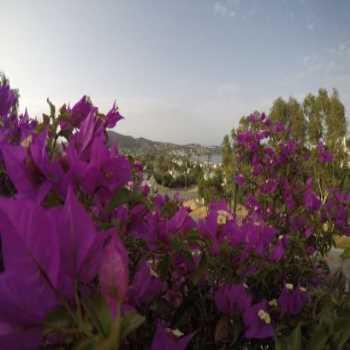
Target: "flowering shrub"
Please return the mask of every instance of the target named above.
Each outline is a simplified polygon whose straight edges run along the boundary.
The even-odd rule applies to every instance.
[[[317,157],[322,164],[331,164],[331,154],[321,145],[313,152],[304,149],[294,140],[278,136],[287,132],[281,124],[274,124],[266,117],[251,116],[251,126],[238,134],[236,151],[240,166],[236,181],[248,212],[247,217],[237,217],[224,201],[210,203],[208,216],[196,223],[178,199],[154,194],[143,183],[141,164],[120,154],[115,146],[108,147],[106,129],[113,127],[122,118],[115,104],[105,116],[85,96],[72,107],[65,105],[57,112],[49,100],[50,112],[40,123],[16,112],[17,95],[5,81],[0,87],[0,146],[1,172],[0,227],[3,267],[0,277],[0,346],[5,349],[71,348],[84,349],[306,349],[344,348],[349,338],[349,298],[343,291],[341,281],[335,283],[321,259],[333,244],[334,234],[349,234],[349,211],[350,193],[319,183],[308,163],[309,158]]]

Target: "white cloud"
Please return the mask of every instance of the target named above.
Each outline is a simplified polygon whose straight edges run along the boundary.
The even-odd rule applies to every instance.
[[[221,1],[216,1],[213,6],[214,11],[216,15],[231,17],[235,17],[239,9],[240,1],[241,0],[219,0]]]
[[[300,73],[296,75],[298,81],[299,80],[310,78],[313,74],[318,74],[322,76],[326,76],[327,75],[333,78],[346,74],[350,73],[350,40],[346,40],[333,47],[325,50],[316,54],[305,56],[303,60],[304,69]]]
[[[226,16],[228,13],[228,9],[223,3],[219,2],[215,2],[214,7],[214,11],[215,13],[220,15],[222,16]]]
[[[310,56],[305,56],[303,60],[304,65],[307,65],[312,59],[312,57]]]
[[[314,29],[314,24],[313,23],[309,23],[307,26],[307,29],[311,31]]]
[[[350,114],[350,87],[349,83],[350,75],[350,40],[345,40],[340,42],[332,47],[322,50],[314,54],[304,56],[302,60],[303,66],[300,72],[285,81],[285,86],[295,86],[296,88],[302,86],[308,86],[308,89],[314,89],[316,90],[321,87],[331,90],[333,88],[337,89],[344,104],[348,115]]]

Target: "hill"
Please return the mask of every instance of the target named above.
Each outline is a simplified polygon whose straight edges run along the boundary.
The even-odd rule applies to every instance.
[[[142,137],[136,138],[127,135],[123,135],[113,131],[108,131],[109,139],[110,144],[117,144],[120,150],[125,153],[132,154],[143,154],[153,152],[164,152],[187,153],[194,154],[198,155],[217,154],[221,153],[221,146],[205,146],[198,144],[193,143],[184,145],[180,145],[172,143],[155,141],[147,139]]]

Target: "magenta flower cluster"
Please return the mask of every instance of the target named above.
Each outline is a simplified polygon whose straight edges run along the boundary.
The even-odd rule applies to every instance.
[[[251,116],[248,129],[238,131],[235,150],[239,166],[235,181],[247,214],[241,217],[226,202],[211,203],[207,217],[195,221],[179,199],[153,194],[143,180],[141,164],[120,154],[116,146],[109,146],[105,129],[114,127],[122,118],[115,104],[105,116],[85,96],[72,107],[64,105],[57,113],[50,102],[51,112],[40,122],[29,118],[28,114],[18,115],[16,109],[17,95],[6,83],[0,86],[0,156],[2,172],[9,178],[12,191],[0,198],[0,232],[3,269],[0,274],[0,347],[6,349],[37,349],[44,344],[88,345],[108,349],[127,349],[138,348],[183,350],[204,341],[210,344],[230,341],[230,336],[215,336],[215,329],[222,318],[235,319],[240,325],[236,339],[238,346],[249,346],[252,342],[272,341],[281,327],[286,327],[292,319],[307,318],[314,299],[313,291],[320,288],[325,277],[318,265],[317,254],[330,248],[329,238],[334,233],[350,234],[348,215],[350,192],[329,188],[319,191],[307,162],[315,157],[323,164],[330,164],[333,158],[322,144],[313,153],[288,136],[288,132],[281,123],[274,124],[267,116]]]

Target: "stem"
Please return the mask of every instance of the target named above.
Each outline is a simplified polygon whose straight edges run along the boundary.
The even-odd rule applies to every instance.
[[[79,296],[78,287],[78,283],[76,280],[75,285],[75,298],[77,310],[78,323],[79,329],[81,328],[83,324],[82,319],[82,312],[80,300]]]
[[[120,310],[121,304],[120,302],[117,302],[116,307],[116,315],[111,325],[111,331],[109,337],[95,349],[98,350],[112,350],[110,349],[118,350],[120,346],[121,320],[121,314]]]
[[[234,218],[236,220],[237,203],[237,193],[238,187],[236,183],[235,182],[234,191],[234,203],[233,206],[234,204],[233,208]]]

